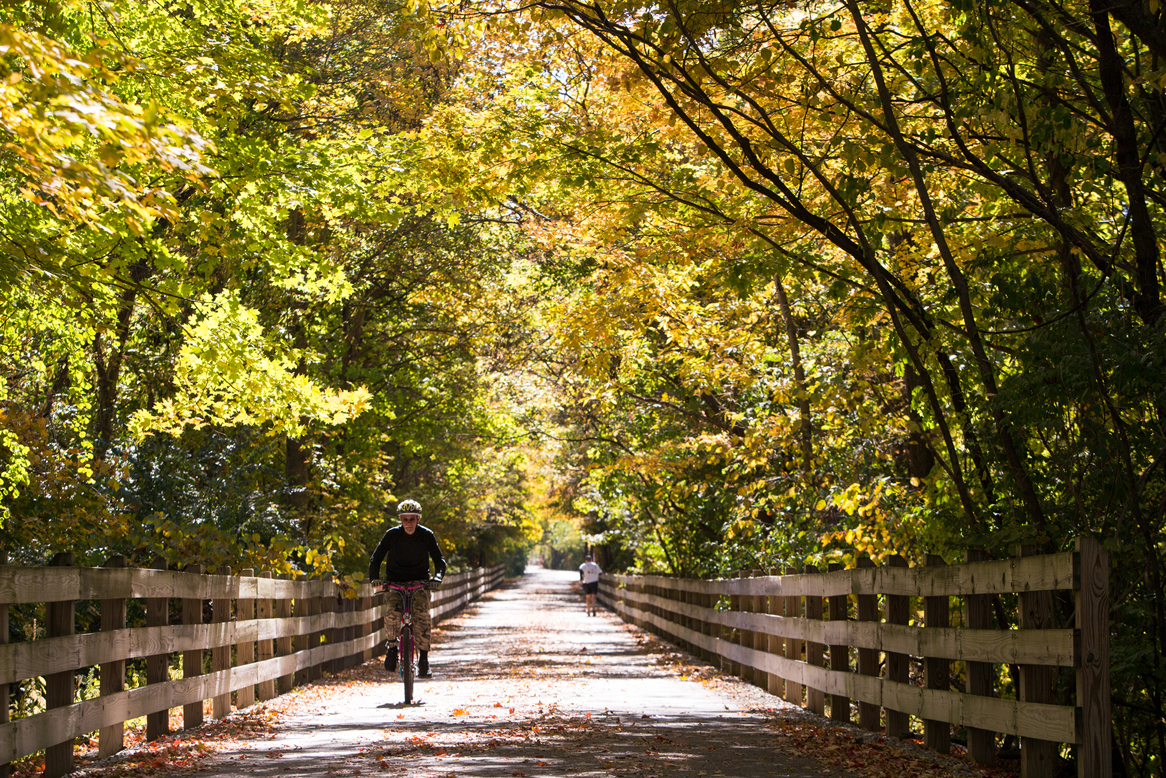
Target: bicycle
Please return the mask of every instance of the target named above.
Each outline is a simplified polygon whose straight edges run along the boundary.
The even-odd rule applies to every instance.
[[[400,631],[398,637],[398,673],[403,683],[404,689],[404,703],[408,704],[412,703],[415,673],[412,610],[413,595],[417,590],[429,588],[427,584],[416,584],[408,586],[394,583],[387,583],[383,589],[391,589],[401,594],[403,606]]]

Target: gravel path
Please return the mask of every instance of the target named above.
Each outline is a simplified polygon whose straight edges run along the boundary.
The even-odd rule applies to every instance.
[[[477,778],[579,776],[611,778],[854,778],[858,776],[949,775],[963,765],[882,743],[882,738],[811,715],[667,646],[607,612],[587,618],[575,573],[537,569],[487,596],[435,630],[431,680],[417,680],[416,703],[404,706],[401,684],[376,661],[316,683],[212,725],[232,733],[190,763],[188,770],[218,776],[288,777],[378,775],[417,778]],[[141,757],[129,752],[114,758],[124,767],[93,765],[95,775],[137,775],[123,765],[142,765]],[[180,736],[196,741],[201,728]]]

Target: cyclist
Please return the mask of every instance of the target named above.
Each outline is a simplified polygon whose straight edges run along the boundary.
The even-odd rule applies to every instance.
[[[430,529],[419,524],[421,517],[421,504],[411,499],[406,499],[396,507],[400,526],[389,529],[383,536],[371,558],[368,573],[369,581],[379,581],[381,562],[385,562],[385,581],[402,584],[424,584],[428,587],[416,591],[413,596],[412,609],[417,648],[419,652],[418,677],[430,677],[428,654],[430,647],[431,620],[429,611],[430,601],[429,589],[437,589],[446,570],[446,564],[435,535]],[[399,633],[403,611],[403,601],[400,593],[389,590],[385,623],[388,644],[385,659],[385,669],[391,673],[396,673],[398,660],[395,636]],[[434,575],[429,575],[429,560],[434,562]]]

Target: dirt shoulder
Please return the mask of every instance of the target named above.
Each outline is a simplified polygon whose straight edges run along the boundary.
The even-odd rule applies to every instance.
[[[536,571],[488,595],[465,612],[435,629],[432,680],[418,680],[416,705],[403,705],[401,685],[376,660],[209,725],[86,767],[84,773],[98,778],[190,771],[226,776],[403,775],[428,777],[565,776],[736,778],[938,775],[990,775],[955,759],[942,759],[910,744],[895,742],[809,714],[678,651],[607,613],[587,618],[572,573]]]

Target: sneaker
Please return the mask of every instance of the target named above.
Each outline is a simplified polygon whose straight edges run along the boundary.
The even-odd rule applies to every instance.
[[[431,677],[427,651],[421,651],[418,663],[418,677],[423,678],[427,678]]]
[[[384,663],[385,670],[390,673],[394,673],[397,671],[398,661],[398,653],[396,647],[391,647],[386,653]]]

